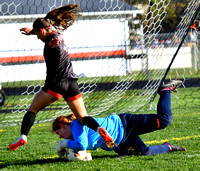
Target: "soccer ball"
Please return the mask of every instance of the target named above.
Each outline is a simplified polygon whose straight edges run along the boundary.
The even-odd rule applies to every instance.
[[[68,148],[66,151],[66,158],[70,161],[87,161],[92,160],[92,158],[91,153],[87,153],[87,151],[85,150],[79,151],[77,152],[72,149]]]

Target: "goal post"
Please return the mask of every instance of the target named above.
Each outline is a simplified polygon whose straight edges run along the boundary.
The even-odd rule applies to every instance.
[[[182,71],[181,79],[185,80],[188,75],[184,75],[186,70],[191,74],[192,66],[191,60],[192,56],[191,47],[188,46],[187,38],[185,39],[189,24],[193,19],[199,5],[199,1],[193,0],[189,3],[175,32],[167,34],[161,34],[162,23],[168,14],[167,8],[171,2],[170,0],[155,1],[147,0],[148,3],[138,8],[122,0],[114,0],[98,1],[94,0],[82,1],[76,1],[72,0],[62,1],[58,0],[52,1],[44,0],[42,1],[34,0],[30,2],[17,0],[12,2],[6,1],[0,5],[0,29],[1,33],[7,32],[10,34],[2,34],[3,43],[0,48],[0,79],[2,87],[6,95],[6,100],[0,111],[0,125],[4,125],[19,124],[32,101],[34,97],[41,89],[44,83],[46,73],[46,69],[43,54],[43,48],[44,44],[38,40],[35,35],[27,36],[22,35],[18,30],[22,27],[32,27],[32,22],[39,17],[44,17],[47,12],[53,9],[69,3],[79,3],[82,11],[82,17],[64,32],[63,35],[75,73],[79,76],[78,83],[89,115],[95,116],[98,115],[104,116],[113,113],[142,111],[149,109],[149,104],[163,78],[168,74],[167,79],[178,78]],[[71,112],[65,101],[61,99],[50,105],[40,112],[36,118],[36,122],[42,122],[49,121],[61,114],[70,114]],[[197,56],[196,74],[198,78],[198,57]],[[176,60],[170,63],[176,53]]]

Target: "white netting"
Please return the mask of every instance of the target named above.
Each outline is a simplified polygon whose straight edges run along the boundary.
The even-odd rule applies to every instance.
[[[199,5],[199,1],[193,0],[189,3],[175,33],[170,34],[170,43],[166,44],[158,43],[159,33],[162,27],[162,22],[165,18],[167,14],[166,10],[170,3],[170,0],[154,1],[153,6],[151,0],[149,0],[147,5],[141,9],[139,9],[121,0],[112,0],[64,1],[60,0],[50,1],[46,0],[40,1],[25,1],[21,0],[11,1],[8,0],[1,4],[0,20],[2,32],[6,30],[11,33],[5,37],[7,42],[1,46],[0,54],[1,72],[2,73],[0,80],[3,84],[3,88],[7,93],[7,101],[2,108],[2,124],[9,123],[19,123],[31,102],[34,96],[41,88],[44,83],[45,75],[45,65],[42,53],[43,44],[38,41],[36,37],[32,36],[27,37],[20,34],[18,30],[22,27],[32,27],[32,22],[37,18],[45,15],[49,11],[65,4],[77,2],[81,7],[83,17],[67,30],[63,34],[67,48],[68,47],[75,73],[80,76],[79,83],[80,87],[88,113],[92,115],[106,114],[124,112],[132,112],[138,110],[146,105],[148,106],[153,94],[157,88],[161,79],[187,29]],[[50,120],[57,115],[70,113],[67,104],[62,100],[59,101],[47,107],[43,112],[37,116],[37,121],[43,121]],[[177,59],[172,66],[172,68],[180,68],[192,67],[189,62],[191,54],[191,48],[185,45],[177,55]],[[134,30],[139,35],[139,39],[136,45],[131,45],[130,38],[131,29],[130,24],[138,14],[145,16],[140,22],[140,29]],[[181,59],[188,60],[186,67],[184,62],[180,64]]]

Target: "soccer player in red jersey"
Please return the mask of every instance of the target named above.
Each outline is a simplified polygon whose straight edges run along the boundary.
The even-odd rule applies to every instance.
[[[34,21],[33,25],[33,29],[27,28],[21,28],[20,30],[22,34],[29,35],[36,35],[44,44],[44,55],[47,71],[45,83],[43,87],[35,97],[26,113],[23,118],[21,128],[21,136],[8,146],[8,150],[11,151],[16,150],[20,146],[24,146],[27,142],[27,136],[31,128],[34,123],[36,115],[39,111],[55,101],[63,97],[76,117],[79,122],[87,126],[100,134],[106,144],[109,148],[113,148],[114,144],[112,137],[108,134],[106,130],[98,124],[94,118],[88,115],[77,83],[78,77],[73,71],[72,63],[71,62],[61,34],[57,31],[63,31],[73,24],[74,22],[80,15],[79,5],[75,4],[69,4],[51,11],[43,18],[39,18]],[[56,30],[52,30],[53,26]]]

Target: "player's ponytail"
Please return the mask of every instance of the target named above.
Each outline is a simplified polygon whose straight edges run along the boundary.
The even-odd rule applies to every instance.
[[[68,4],[70,5],[66,5],[59,8],[57,8],[49,12],[44,18],[44,20],[48,22],[57,30],[63,31],[73,24],[76,19],[80,16],[80,9],[78,4]]]
[[[59,8],[57,8],[51,11],[43,18],[39,18],[34,21],[33,26],[33,30],[39,31],[41,28],[45,29],[49,29],[51,25],[52,26],[57,30],[63,31],[73,24],[76,19],[80,16],[80,9],[78,4],[68,4],[70,5],[66,5]]]

